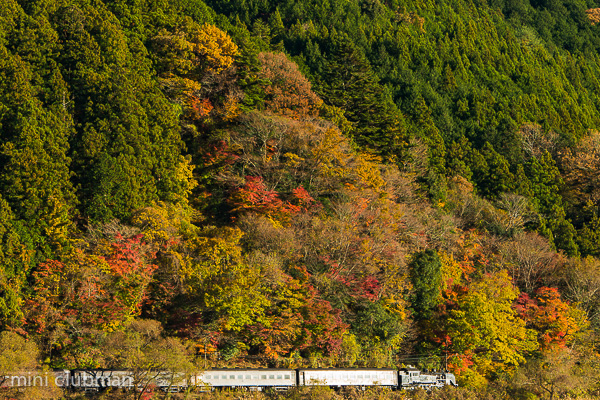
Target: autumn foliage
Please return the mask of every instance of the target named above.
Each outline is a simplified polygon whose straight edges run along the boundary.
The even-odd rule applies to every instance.
[[[529,327],[534,328],[538,336],[538,341],[542,350],[548,350],[556,348],[560,349],[564,348],[575,339],[574,335],[582,328],[579,325],[582,319],[578,311],[567,303],[561,300],[560,294],[557,288],[540,287],[536,292],[533,298],[524,293],[518,299],[516,309]]]
[[[492,5],[464,0],[425,2],[353,0],[342,2],[205,1],[5,1],[0,6],[0,318],[2,363],[27,368],[128,368],[136,371],[141,382],[149,371],[222,367],[364,367],[450,369],[462,386],[498,392],[521,399],[580,395],[594,382],[600,327],[600,112],[600,71],[597,9],[583,10],[581,2],[494,1]],[[461,391],[428,393],[433,398],[471,398]],[[12,347],[33,353],[31,357],[17,357]],[[389,396],[423,398],[417,391]],[[160,396],[147,389],[131,397]],[[355,397],[380,397],[368,391]]]
[[[282,222],[288,222],[293,215],[301,211],[306,211],[312,204],[314,200],[306,190],[301,186],[292,190],[288,201],[283,201],[277,192],[267,189],[264,182],[261,177],[255,177],[247,176],[245,185],[234,191],[231,197],[232,208],[232,212],[239,214],[247,212],[253,212],[264,215]]]
[[[267,109],[276,113],[293,117],[298,118],[317,115],[322,104],[322,100],[312,91],[311,84],[301,73],[296,64],[288,59],[284,53],[259,53],[258,58],[261,64],[261,78],[269,82],[265,89]]]

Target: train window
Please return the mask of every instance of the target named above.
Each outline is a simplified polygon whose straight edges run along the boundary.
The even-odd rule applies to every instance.
[[[361,379],[364,377],[362,375],[357,375],[359,376],[356,378]]]
[[[245,378],[249,380],[251,379],[251,376],[250,375],[246,375],[246,377]]]
[[[262,375],[261,378],[261,379],[266,380],[267,378],[267,376],[266,375]]]
[[[366,374],[365,377],[365,378],[369,379],[370,378],[370,374]]]
[[[243,379],[243,375],[238,375],[238,380],[242,380]]]
[[[235,375],[230,375],[230,379],[235,380]]]
[[[274,379],[274,375],[269,375],[269,379]]]
[[[211,379],[211,375],[207,375],[206,378],[207,379]]]
[[[280,380],[282,379],[282,375],[277,375],[277,379]]]
[[[252,377],[253,380],[258,380],[259,378],[259,376],[257,375],[253,376]]]
[[[286,375],[285,374],[284,379],[288,379],[289,380],[290,379],[290,375]]]
[[[221,379],[222,378],[223,379],[227,379],[227,376],[226,375],[222,375]]]

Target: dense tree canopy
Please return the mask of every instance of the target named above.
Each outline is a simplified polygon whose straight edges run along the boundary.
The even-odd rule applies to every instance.
[[[215,366],[362,366],[397,367],[410,362],[424,368],[451,368],[462,384],[472,388],[497,387],[522,399],[545,392],[576,396],[573,383],[590,373],[588,361],[598,356],[600,224],[600,94],[600,27],[595,19],[596,1],[462,0],[418,1],[160,0],[6,0],[0,6],[0,344],[3,351],[2,368],[132,368],[143,385],[151,368],[193,369],[198,359]],[[564,369],[551,364],[567,358]]]

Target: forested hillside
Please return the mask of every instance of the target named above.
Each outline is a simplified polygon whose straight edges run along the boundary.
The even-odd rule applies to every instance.
[[[286,0],[5,0],[0,6],[0,374],[16,370],[89,368],[195,370],[211,366],[318,367],[394,367],[447,368],[458,376],[461,398],[596,398],[599,389],[600,283],[600,31],[597,0],[290,1]],[[62,395],[48,389],[47,393],[14,392],[14,398],[58,398]]]

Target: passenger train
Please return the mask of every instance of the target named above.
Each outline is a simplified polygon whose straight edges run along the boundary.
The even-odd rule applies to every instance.
[[[441,372],[423,372],[415,368],[391,369],[371,369],[367,368],[355,369],[344,369],[322,368],[320,369],[219,369],[209,370],[192,377],[192,382],[199,387],[220,388],[227,387],[250,388],[262,389],[266,388],[283,389],[300,386],[327,386],[336,388],[353,386],[355,387],[382,386],[394,389],[408,389],[420,387],[427,388],[442,387],[448,385],[457,386],[455,376],[447,371]]]
[[[274,369],[258,368],[212,369],[188,375],[163,371],[141,371],[136,373],[126,370],[62,370],[51,373],[46,372],[44,376],[23,375],[5,376],[0,386],[5,387],[20,387],[53,384],[64,389],[91,391],[100,391],[110,388],[131,389],[136,388],[140,390],[153,386],[167,392],[177,392],[189,390],[200,391],[207,391],[224,389],[269,390],[287,390],[295,387],[308,386],[328,386],[334,388],[351,387],[364,388],[374,386],[387,387],[391,389],[440,388],[448,385],[457,386],[455,375],[447,371],[422,371],[413,367],[399,369],[353,368],[344,369],[338,368]]]

